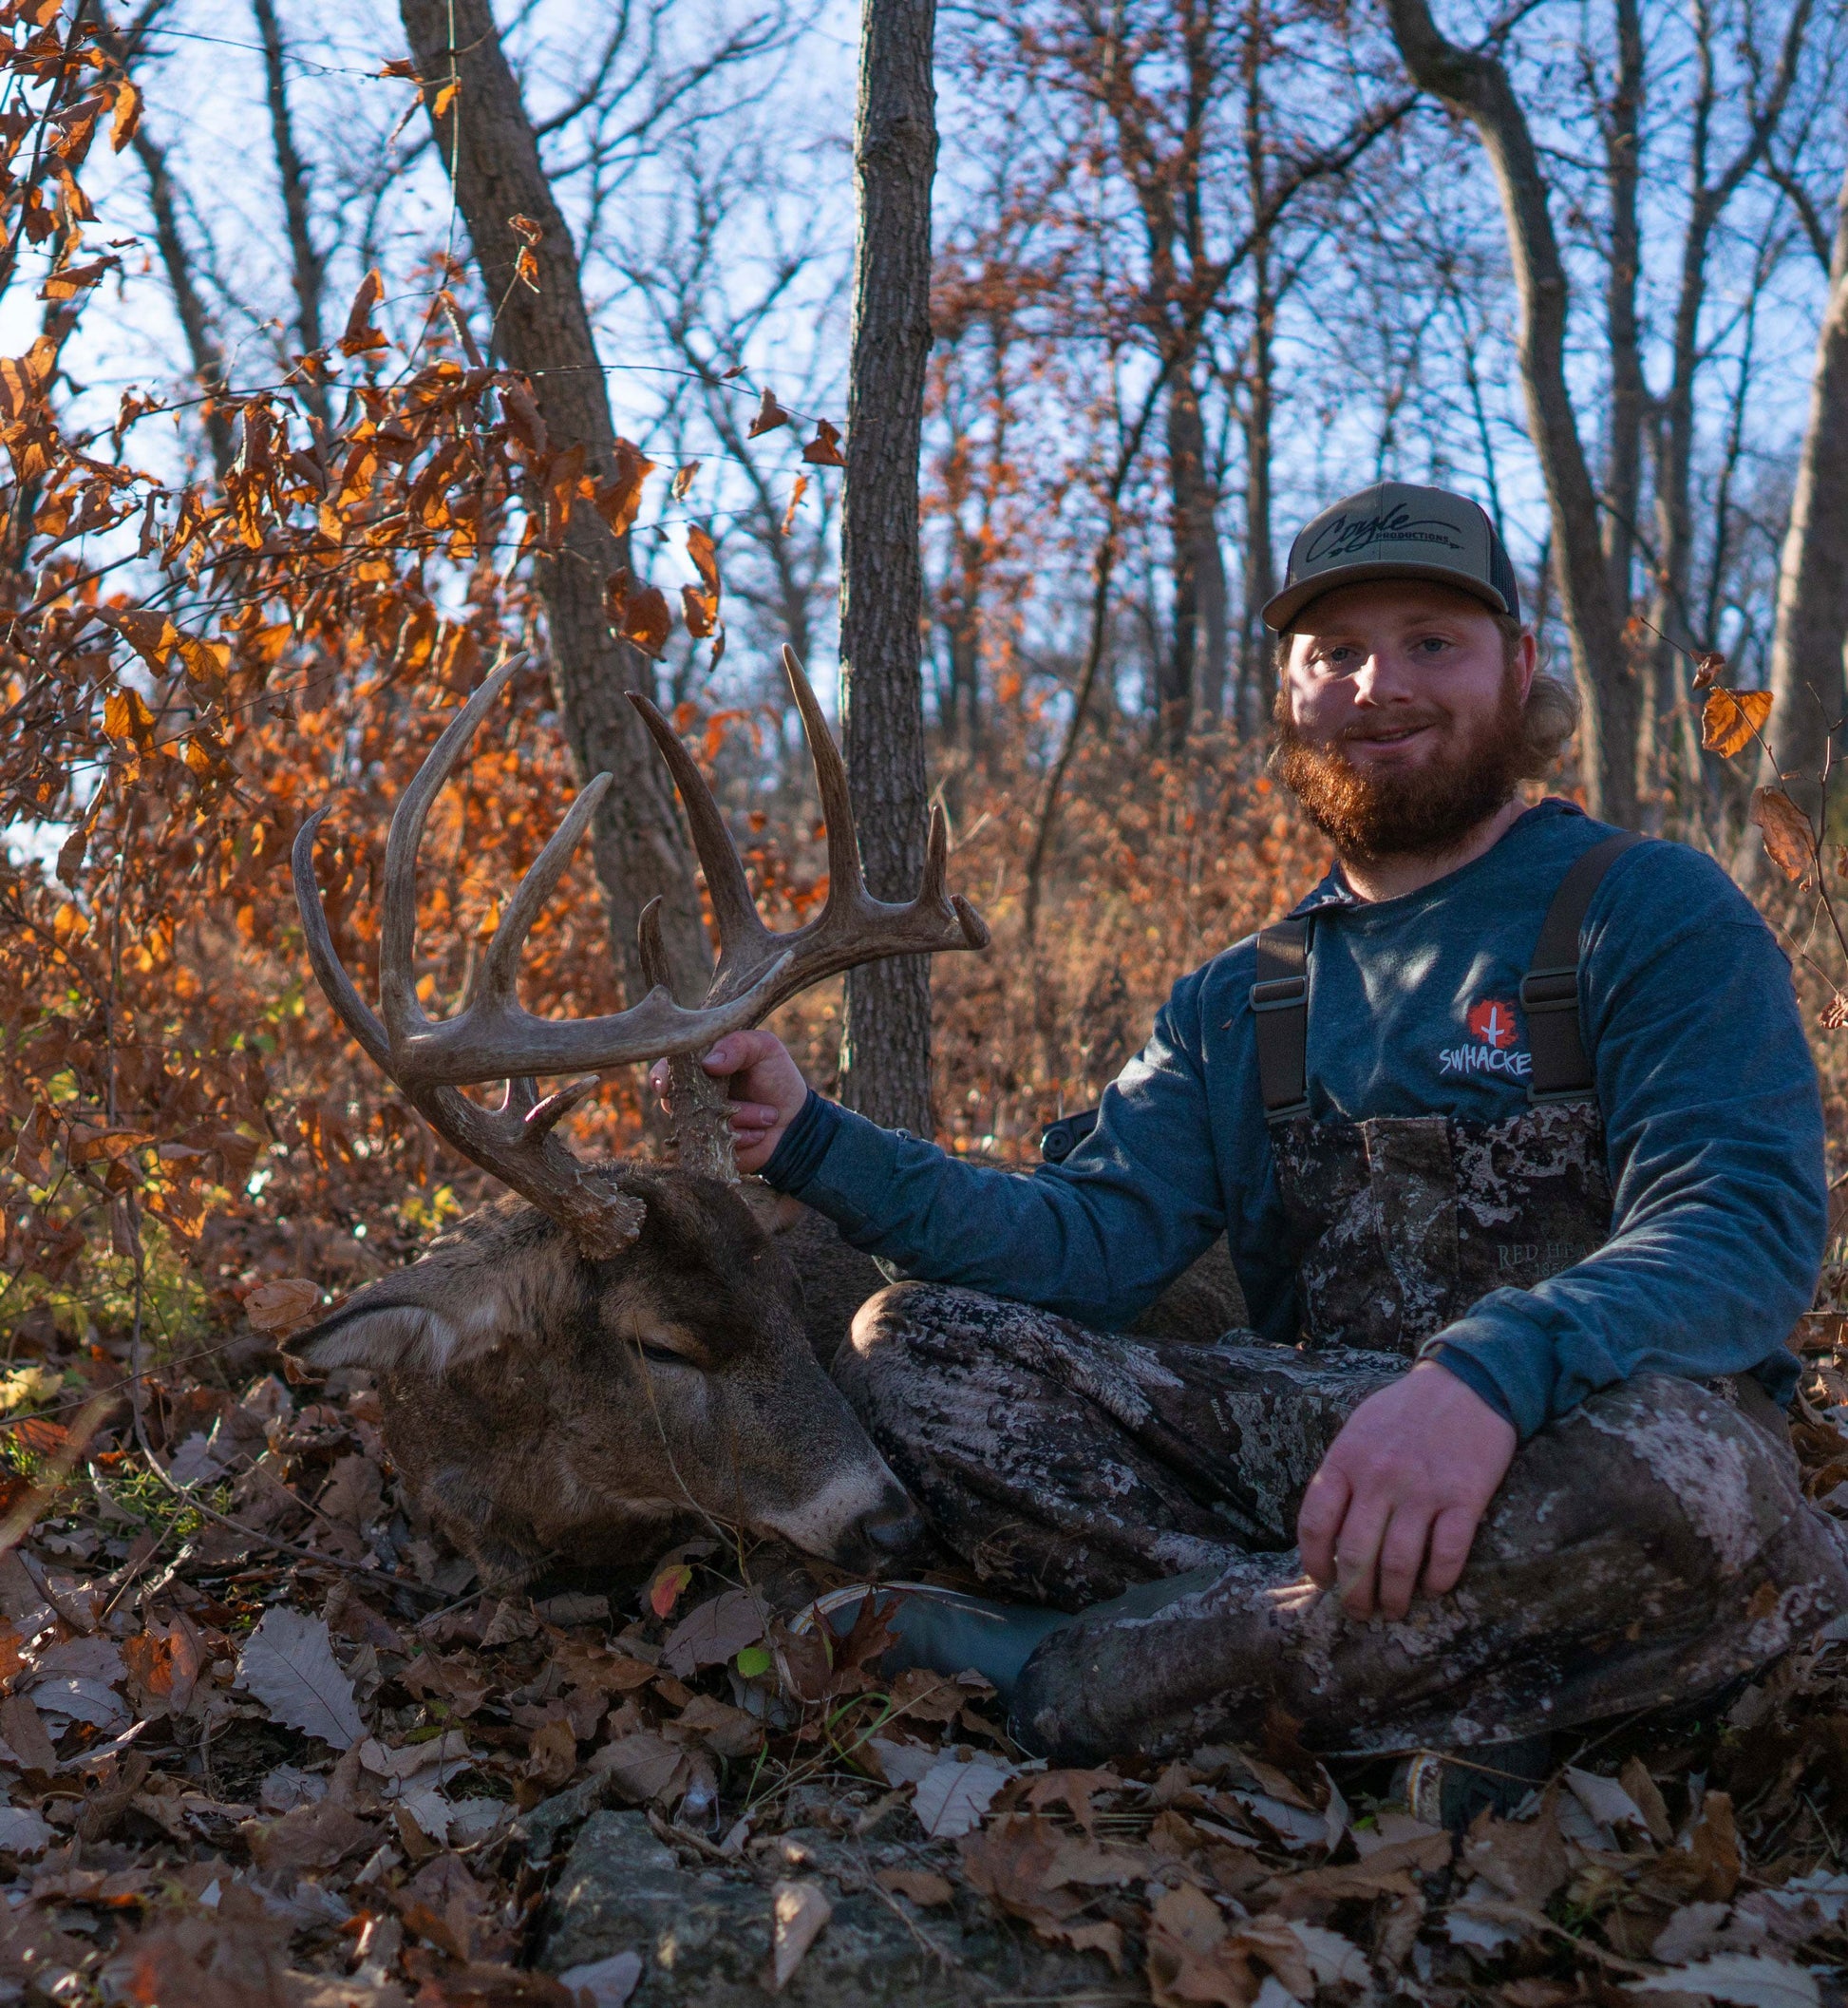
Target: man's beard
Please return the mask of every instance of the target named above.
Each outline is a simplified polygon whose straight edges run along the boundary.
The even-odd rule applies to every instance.
[[[1331,742],[1311,741],[1302,734],[1292,713],[1288,690],[1279,692],[1273,767],[1312,823],[1333,843],[1338,855],[1365,861],[1400,856],[1440,856],[1458,847],[1470,831],[1507,804],[1522,775],[1527,754],[1518,672],[1511,668],[1503,682],[1497,711],[1454,749],[1403,770],[1355,765],[1344,745],[1371,734],[1352,729]],[[1418,710],[1379,720],[1380,729],[1398,732],[1420,724],[1444,725],[1447,713]]]

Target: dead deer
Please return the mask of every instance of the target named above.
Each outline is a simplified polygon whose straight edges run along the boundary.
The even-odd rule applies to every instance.
[[[613,777],[603,773],[586,786],[506,906],[458,1016],[436,1022],[420,1006],[414,977],[416,858],[430,805],[519,659],[497,668],[451,721],[394,808],[387,843],[381,921],[379,1013],[366,1004],[335,954],[312,863],[323,807],[297,833],[291,863],[311,961],[324,993],[365,1052],[446,1143],[512,1189],[438,1240],[417,1262],[363,1289],[290,1348],[311,1369],[360,1365],[379,1376],[388,1449],[433,1519],[499,1592],[530,1581],[551,1561],[644,1563],[688,1517],[736,1524],[857,1570],[893,1560],[919,1539],[920,1519],[810,1350],[797,1275],[739,1193],[723,1102],[696,1056],[826,976],[880,957],[987,946],[989,930],[966,900],[947,892],[945,826],[933,810],[923,888],[907,905],[875,900],[864,886],[842,761],[799,662],[783,655],[807,736],[826,824],[829,891],[820,916],[785,935],[764,926],[716,803],[668,721],[646,697],[631,693],[678,783],[718,927],[720,952],[705,1001],[685,1009],[667,986],[655,902],[641,916],[640,947],[653,988],[623,1013],[571,1023],[526,1013],[515,993],[521,944]],[[677,1165],[580,1161],[557,1136],[558,1122],[598,1086],[594,1073],[541,1096],[538,1080],[666,1056],[672,1066]],[[500,1108],[484,1108],[459,1091],[464,1084],[507,1081]]]

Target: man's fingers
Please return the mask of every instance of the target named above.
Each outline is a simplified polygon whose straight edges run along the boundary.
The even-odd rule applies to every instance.
[[[743,1071],[772,1055],[781,1046],[775,1035],[757,1029],[726,1034],[705,1056],[702,1063],[707,1072],[715,1076],[725,1076]]]
[[[1424,1591],[1429,1597],[1443,1596],[1456,1586],[1466,1563],[1480,1515],[1472,1508],[1451,1506],[1439,1514],[1430,1530],[1429,1558],[1424,1575]]]
[[[1311,1479],[1299,1510],[1297,1528],[1300,1556],[1305,1572],[1325,1589],[1334,1582],[1334,1547],[1351,1495],[1351,1488],[1344,1473],[1325,1463]]]
[[[1379,1610],[1386,1618],[1396,1620],[1406,1617],[1424,1560],[1433,1517],[1428,1506],[1403,1501],[1393,1511],[1379,1551],[1378,1582]]]
[[[1389,1507],[1385,1501],[1362,1496],[1351,1501],[1335,1545],[1335,1586],[1345,1607],[1354,1616],[1364,1618],[1372,1615],[1376,1602],[1376,1573],[1382,1544],[1386,1529]]]

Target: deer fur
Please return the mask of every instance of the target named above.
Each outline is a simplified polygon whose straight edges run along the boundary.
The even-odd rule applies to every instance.
[[[361,1366],[380,1376],[388,1452],[443,1533],[474,1561],[485,1585],[502,1595],[531,1581],[552,1561],[644,1564],[681,1523],[715,1521],[783,1538],[805,1552],[859,1571],[892,1561],[921,1538],[922,1522],[814,1355],[798,1274],[734,1186],[692,1173],[624,1163],[596,1168],[647,1209],[635,1241],[613,1258],[589,1259],[557,1222],[515,1197],[490,1203],[443,1235],[414,1263],[364,1288],[289,1349],[310,1370]]]

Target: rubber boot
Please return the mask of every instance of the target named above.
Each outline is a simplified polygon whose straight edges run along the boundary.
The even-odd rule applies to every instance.
[[[839,1638],[852,1630],[868,1593],[878,1597],[880,1615],[897,1639],[879,1658],[879,1669],[889,1676],[917,1667],[951,1676],[973,1669],[993,1686],[1005,1703],[1009,1701],[1023,1666],[1040,1640],[1070,1620],[1072,1614],[1042,1606],[1001,1603],[935,1585],[896,1582],[870,1588],[858,1585],[829,1594],[812,1607]]]
[[[1501,1817],[1509,1817],[1531,1793],[1543,1786],[1551,1773],[1552,1735],[1542,1734],[1462,1750],[1417,1752],[1404,1762],[1395,1778],[1395,1793],[1403,1798],[1411,1815],[1428,1825],[1453,1830],[1465,1829],[1485,1809]]]

